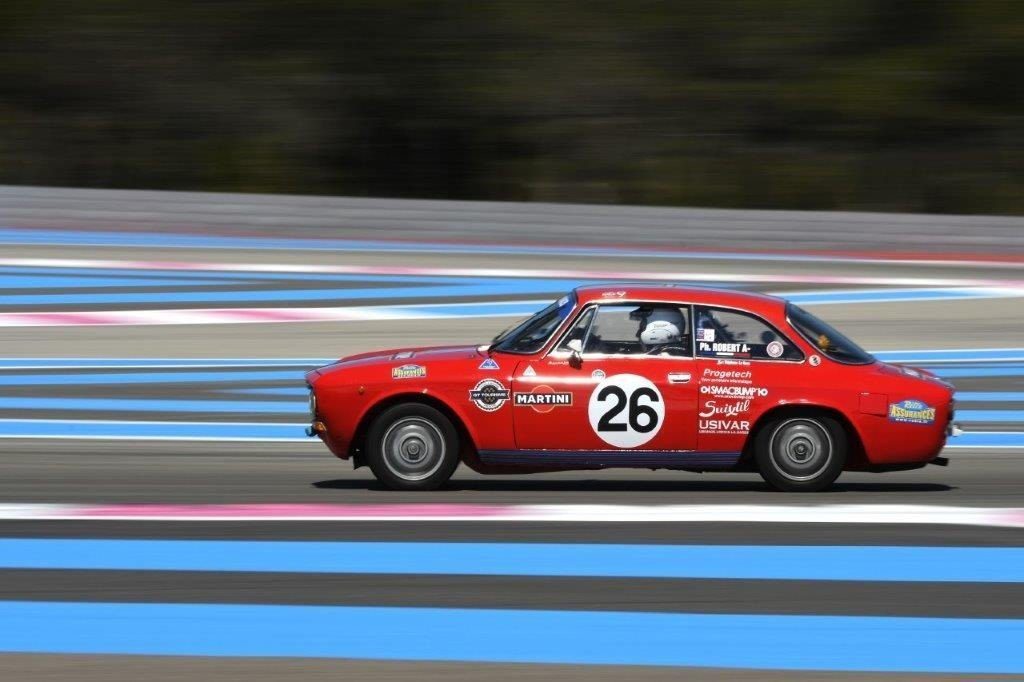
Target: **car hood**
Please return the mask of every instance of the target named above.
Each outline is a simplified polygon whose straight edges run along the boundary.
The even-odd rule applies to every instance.
[[[429,347],[401,348],[370,352],[343,357],[334,365],[350,366],[383,363],[389,364],[400,363],[418,364],[433,361],[457,360],[471,358],[478,358],[485,354],[486,346],[464,345],[457,346],[441,346]]]

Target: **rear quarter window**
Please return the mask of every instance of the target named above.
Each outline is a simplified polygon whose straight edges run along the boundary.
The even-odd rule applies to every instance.
[[[694,318],[695,322],[694,328],[696,353],[699,357],[718,358],[734,358],[768,360],[799,361],[804,357],[800,349],[777,329],[756,315],[731,309],[697,306]]]

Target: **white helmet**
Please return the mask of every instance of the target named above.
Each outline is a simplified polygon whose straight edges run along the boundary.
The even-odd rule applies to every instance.
[[[677,309],[656,309],[646,318],[644,328],[640,335],[640,341],[646,346],[654,346],[681,343],[681,329],[684,325],[682,316]]]

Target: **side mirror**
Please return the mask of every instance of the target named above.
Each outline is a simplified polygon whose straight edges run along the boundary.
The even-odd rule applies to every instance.
[[[577,365],[582,363],[582,359],[583,345],[581,340],[577,339],[572,339],[567,343],[567,347],[571,353],[571,361]]]

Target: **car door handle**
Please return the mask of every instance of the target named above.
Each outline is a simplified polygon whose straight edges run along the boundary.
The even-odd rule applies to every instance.
[[[667,378],[670,383],[676,384],[689,383],[691,379],[691,372],[671,372],[667,374]]]

